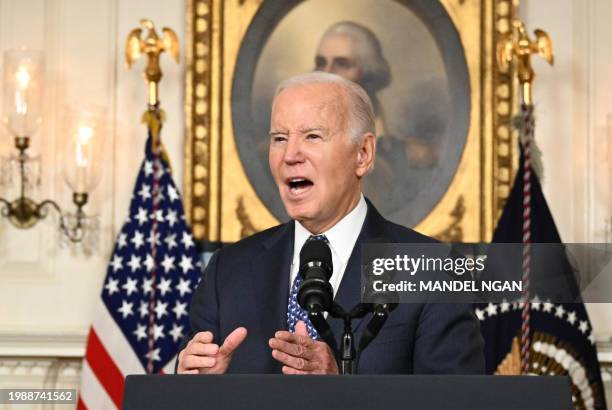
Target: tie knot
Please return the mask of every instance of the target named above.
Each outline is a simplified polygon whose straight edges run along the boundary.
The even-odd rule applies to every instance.
[[[324,241],[325,243],[329,243],[329,242],[326,236],[322,234],[318,235],[312,235],[309,237],[307,241]]]

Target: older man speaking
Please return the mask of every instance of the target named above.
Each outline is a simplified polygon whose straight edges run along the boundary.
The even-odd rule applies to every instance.
[[[361,245],[370,242],[425,243],[433,240],[385,220],[361,193],[361,180],[374,165],[376,142],[372,105],[365,91],[355,83],[333,74],[316,72],[290,78],[279,85],[273,104],[270,135],[269,163],[283,203],[291,221],[244,239],[215,253],[211,259],[193,299],[190,315],[191,325],[190,339],[178,357],[177,373],[226,373],[338,374],[338,369],[332,350],[322,341],[295,300],[300,281],[298,273],[300,249],[309,240],[326,240],[332,252],[333,271],[330,281],[335,293],[335,301],[349,309],[360,301],[360,276]],[[401,304],[392,314],[376,340],[363,352],[359,365],[359,373],[480,373],[484,371],[483,344],[477,321],[469,305],[431,304]],[[363,330],[362,319],[353,322],[357,340]],[[342,324],[331,322],[332,330],[338,339],[342,331]]]

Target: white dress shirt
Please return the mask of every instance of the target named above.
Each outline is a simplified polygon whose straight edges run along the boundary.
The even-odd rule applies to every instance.
[[[362,193],[360,199],[355,208],[345,216],[329,230],[320,234],[325,235],[328,240],[332,255],[333,271],[330,281],[335,296],[337,292],[349,259],[362,228],[367,212],[367,205]],[[307,239],[313,234],[306,229],[300,222],[295,221],[294,238],[294,248],[290,274],[289,288],[291,292],[291,287],[299,270],[299,255],[302,248]]]

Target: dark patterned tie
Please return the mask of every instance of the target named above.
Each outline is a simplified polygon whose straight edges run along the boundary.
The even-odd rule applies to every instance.
[[[289,294],[287,316],[287,327],[290,332],[295,332],[295,326],[299,320],[303,321],[306,325],[309,336],[315,340],[319,339],[318,333],[309,319],[307,312],[303,309],[301,307],[297,301],[297,296],[302,280],[299,271],[294,280]],[[306,241],[322,240],[328,243],[328,241],[325,235],[311,235]]]

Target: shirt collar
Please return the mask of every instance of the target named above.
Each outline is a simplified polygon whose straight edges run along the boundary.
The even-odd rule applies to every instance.
[[[327,231],[322,233],[328,239],[331,250],[346,265],[349,259],[366,217],[367,211],[367,205],[362,193],[360,199],[356,207],[331,228]],[[293,263],[299,263],[299,254],[305,242],[312,234],[299,222],[295,220],[295,226]]]

